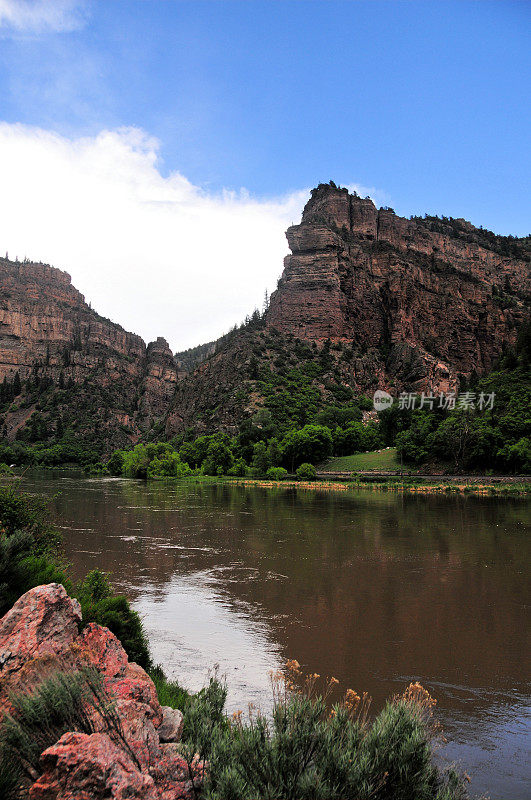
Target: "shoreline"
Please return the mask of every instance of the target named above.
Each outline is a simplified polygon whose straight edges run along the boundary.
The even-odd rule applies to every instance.
[[[354,479],[346,482],[330,481],[271,481],[264,479],[231,479],[232,482],[242,485],[253,485],[265,488],[292,488],[309,490],[346,492],[358,489],[365,489],[375,491],[380,491],[422,494],[478,494],[490,496],[525,496],[531,493],[531,482],[523,478],[521,487],[517,483],[496,485],[492,483],[434,483],[419,483],[388,480],[380,482],[358,480]]]
[[[276,481],[265,478],[240,477],[224,475],[218,476],[195,475],[179,478],[173,477],[125,478],[118,475],[117,480],[143,480],[147,482],[168,483],[178,483],[227,484],[274,489],[299,489],[307,491],[346,492],[362,489],[366,490],[410,494],[450,494],[491,496],[524,498],[531,494],[531,477],[525,476],[430,476],[401,476],[357,475],[350,477],[345,476],[342,480],[317,478],[314,482],[291,479]],[[77,472],[88,479],[112,477],[111,476],[86,474],[76,465],[49,467],[37,467],[37,471],[50,472]],[[5,479],[24,477],[23,474],[7,473],[1,476]]]

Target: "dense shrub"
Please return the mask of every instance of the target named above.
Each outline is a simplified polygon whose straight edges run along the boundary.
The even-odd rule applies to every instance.
[[[284,480],[288,474],[288,472],[285,468],[281,467],[271,467],[266,471],[266,476],[269,480],[280,481]]]
[[[312,464],[308,463],[303,463],[297,468],[296,473],[298,479],[303,480],[312,481],[316,479],[316,469]]]
[[[254,446],[251,464],[252,474],[256,477],[261,477],[267,474],[268,469],[271,467],[271,458],[266,443],[263,441],[259,441]]]
[[[0,535],[0,616],[4,615],[20,596],[31,588],[44,583],[55,582],[63,583],[68,590],[71,585],[63,569],[55,563],[46,555],[35,555],[34,550],[35,541],[32,534],[27,531],[21,530],[14,533],[10,536]]]
[[[121,476],[123,473],[124,463],[124,459],[123,452],[117,449],[111,456],[106,465],[108,470],[111,475],[116,476]]]
[[[193,474],[189,465],[181,460],[178,453],[174,451],[169,451],[157,456],[149,463],[147,475],[151,478],[156,477],[170,477],[181,478]]]
[[[235,477],[244,477],[247,473],[247,466],[245,460],[241,457],[236,459],[233,464],[229,469],[227,475]]]
[[[214,439],[208,445],[205,458],[203,462],[203,470],[205,474],[213,476],[227,474],[234,461],[233,455],[227,443],[224,440]]]
[[[45,501],[41,498],[26,494],[19,491],[16,486],[0,486],[0,529],[9,536],[17,530],[25,530],[33,535],[36,548],[41,552],[56,548],[60,540],[59,534],[50,524],[48,517],[48,508]]]
[[[302,429],[291,431],[284,437],[281,443],[284,465],[292,471],[303,462],[316,463],[323,461],[332,454],[332,435],[329,428],[319,425],[306,425]]]
[[[182,750],[189,763],[196,752],[209,762],[204,795],[212,800],[248,800],[252,798],[294,800],[343,800],[348,797],[364,800],[463,800],[467,797],[464,781],[455,771],[442,772],[433,762],[433,744],[437,734],[432,718],[433,699],[417,684],[410,685],[404,694],[390,701],[372,723],[367,718],[368,701],[349,689],[342,701],[334,706],[331,713],[326,699],[334,678],[323,695],[316,692],[316,675],[303,681],[303,691],[295,688],[302,680],[297,662],[290,662],[291,673],[287,678],[280,674],[273,678],[273,710],[271,718],[252,712],[246,722],[239,711],[227,723],[222,714],[225,692],[224,686],[214,679],[200,697],[191,699],[187,711]]]
[[[378,424],[371,423],[366,425],[356,421],[350,423],[344,428],[336,427],[333,435],[334,455],[350,455],[359,452],[371,451],[381,446],[382,440]]]

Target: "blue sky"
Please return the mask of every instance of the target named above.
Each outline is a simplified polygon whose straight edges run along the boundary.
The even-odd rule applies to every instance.
[[[67,142],[96,137],[102,132],[136,128],[155,141],[156,171],[164,179],[178,172],[204,197],[215,198],[224,190],[234,190],[243,202],[242,188],[258,203],[293,197],[324,180],[363,187],[381,204],[392,205],[399,214],[435,213],[462,216],[497,232],[524,235],[530,232],[530,104],[531,2],[414,2],[298,0],[183,2],[108,0],[97,2],[0,0],[0,121],[58,134]],[[278,274],[282,264],[276,263],[271,273]]]

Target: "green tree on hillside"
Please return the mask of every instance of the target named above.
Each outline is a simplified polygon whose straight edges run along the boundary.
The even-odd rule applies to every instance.
[[[332,435],[329,428],[319,425],[307,425],[298,430],[291,431],[282,439],[281,446],[285,466],[292,472],[298,466],[304,462],[308,462],[314,464],[324,460],[332,454]]]

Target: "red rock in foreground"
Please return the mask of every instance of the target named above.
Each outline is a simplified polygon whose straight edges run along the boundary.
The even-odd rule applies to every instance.
[[[159,796],[151,776],[140,773],[130,757],[103,734],[65,733],[58,742],[43,753],[42,760],[45,772],[31,787],[29,795],[32,800],[89,800],[100,797],[119,798],[142,798],[146,800],[157,800]]]
[[[78,627],[81,617],[79,604],[70,598],[60,584],[51,584],[36,587],[23,595],[0,621],[0,709],[9,708],[8,695],[14,691],[32,691],[47,677],[56,672],[93,666],[104,676],[104,686],[120,722],[125,741],[122,747],[106,733],[101,718],[93,719],[97,732],[90,734],[75,732],[66,733],[42,754],[43,773],[30,789],[30,800],[124,800],[138,797],[147,800],[186,800],[193,796],[189,770],[176,745],[182,731],[182,715],[172,709],[160,707],[153,681],[142,668],[130,662],[120,642],[107,628],[91,623],[79,634]],[[194,769],[194,781],[197,785],[202,768],[199,763]]]

